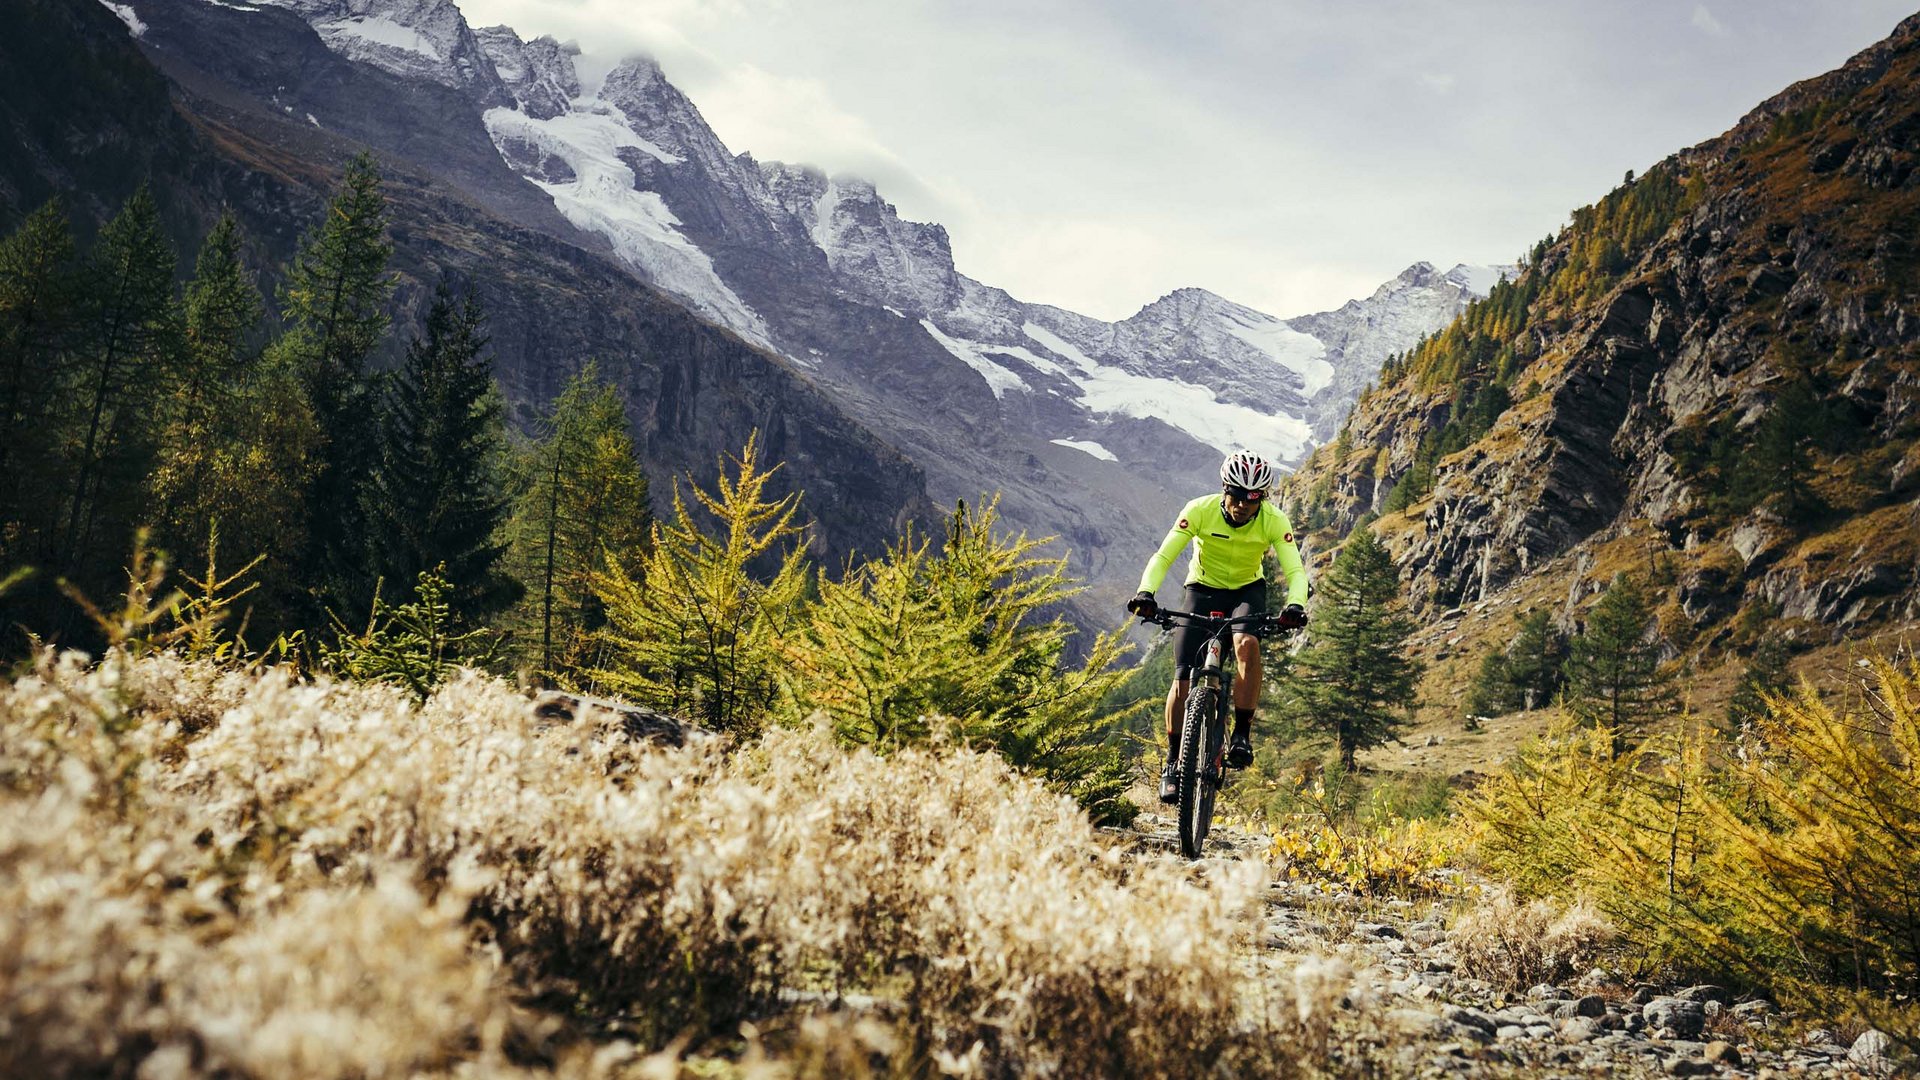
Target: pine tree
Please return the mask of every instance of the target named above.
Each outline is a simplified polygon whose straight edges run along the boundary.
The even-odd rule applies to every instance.
[[[1564,681],[1565,643],[1546,610],[1539,610],[1523,620],[1506,652],[1506,675],[1519,707],[1530,710],[1542,707],[1552,700]]]
[[[513,567],[528,591],[515,623],[533,651],[529,658],[543,677],[555,680],[583,666],[597,666],[584,655],[604,621],[603,609],[590,581],[614,562],[635,570],[653,529],[648,482],[637,461],[625,410],[616,387],[601,382],[597,367],[589,362],[555,401],[543,438],[516,455],[516,498],[510,529]]]
[[[136,192],[104,230],[87,268],[84,340],[74,372],[63,517],[57,556],[69,576],[86,566],[100,572],[130,548],[133,528],[143,516],[144,482],[153,465],[153,444],[162,414],[152,403],[167,396],[177,376],[183,345],[180,311],[173,288],[175,257],[162,232],[157,205],[144,188]]]
[[[1727,725],[1734,733],[1765,718],[1768,712],[1766,700],[1784,695],[1792,686],[1789,666],[1790,652],[1784,639],[1777,634],[1766,633],[1758,641],[1736,685],[1728,706]]]
[[[1405,655],[1403,646],[1415,627],[1402,608],[1397,572],[1390,555],[1370,530],[1360,529],[1352,533],[1321,585],[1310,642],[1294,662],[1299,681],[1298,696],[1306,711],[1301,724],[1329,735],[1336,746],[1341,767],[1352,772],[1357,751],[1381,745],[1395,736],[1407,720],[1415,702],[1415,685],[1422,666]]]
[[[1568,686],[1567,705],[1579,721],[1610,733],[1616,757],[1627,748],[1627,739],[1672,710],[1670,679],[1660,670],[1658,642],[1648,634],[1653,612],[1646,592],[1633,576],[1622,574],[1616,577],[1589,615],[1584,632],[1572,639],[1566,667]]]
[[[389,324],[383,306],[395,283],[387,270],[392,245],[385,239],[386,211],[378,170],[371,156],[364,153],[353,159],[321,225],[307,237],[288,272],[280,297],[288,332],[274,347],[274,357],[299,377],[322,441],[306,499],[305,545],[299,564],[316,606],[364,611],[371,601],[372,579],[366,568],[364,492],[378,462],[377,395],[367,365]],[[309,610],[306,621],[316,628],[325,624],[320,610]]]
[[[1497,647],[1486,654],[1470,686],[1465,708],[1469,719],[1499,716],[1512,712],[1520,707],[1519,695],[1515,693],[1509,671],[1508,657],[1505,651]]]
[[[58,499],[52,487],[59,440],[55,437],[79,294],[73,246],[66,216],[56,202],[49,202],[27,218],[18,230],[0,242],[0,567],[10,567],[42,551],[52,530]]]
[[[456,624],[473,626],[514,602],[522,588],[499,566],[507,545],[498,537],[510,504],[503,487],[504,411],[492,378],[482,311],[471,294],[457,304],[444,280],[438,285],[425,322],[425,334],[409,344],[403,368],[391,382],[382,414],[382,455],[367,489],[373,568],[387,582],[411,582],[432,571],[448,583],[443,600]]]
[[[676,484],[673,521],[658,525],[637,577],[615,561],[591,578],[609,622],[600,637],[608,650],[605,665],[590,672],[592,678],[647,705],[692,718],[714,729],[749,733],[757,729],[775,701],[778,639],[798,615],[809,579],[804,557],[805,528],[795,523],[799,495],[770,499],[765,489],[777,469],[761,469],[757,432],[738,457],[723,461],[713,494],[689,483],[697,505],[718,522],[718,535],[703,531]],[[752,570],[765,559],[772,562],[772,572],[761,579]]]

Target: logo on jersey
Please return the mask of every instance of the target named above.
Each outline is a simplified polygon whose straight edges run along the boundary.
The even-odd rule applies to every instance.
[[[1294,539],[1294,535],[1290,532],[1287,532],[1283,538],[1283,542],[1292,543]]]
[[[1177,528],[1184,530],[1190,527],[1188,519],[1184,517],[1178,520]]]

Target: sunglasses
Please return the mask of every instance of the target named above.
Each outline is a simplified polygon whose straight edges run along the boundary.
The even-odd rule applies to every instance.
[[[1246,502],[1257,502],[1265,499],[1266,491],[1259,489],[1250,489],[1229,485],[1224,488],[1225,495],[1236,500]]]

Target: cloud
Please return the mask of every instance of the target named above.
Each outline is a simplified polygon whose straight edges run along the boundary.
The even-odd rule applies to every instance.
[[[1713,36],[1724,36],[1728,35],[1728,30],[1709,10],[1704,4],[1696,4],[1691,18],[1691,25]]]
[[[1436,94],[1450,94],[1456,84],[1457,78],[1453,73],[1426,73],[1420,77],[1423,85]]]

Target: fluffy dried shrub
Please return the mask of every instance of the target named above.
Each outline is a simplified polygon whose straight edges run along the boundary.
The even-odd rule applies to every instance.
[[[1616,936],[1610,926],[1594,907],[1580,902],[1565,907],[1547,900],[1519,901],[1507,890],[1493,890],[1480,903],[1455,917],[1450,939],[1461,973],[1513,993],[1541,984],[1557,982],[1591,969]]]
[[[524,1068],[583,1075],[671,1075],[683,1050],[724,1051],[749,1019],[783,1034],[736,1064],[767,1076],[847,1073],[859,1060],[887,1074],[1110,1076],[1230,1070],[1285,1074],[1302,1066],[1302,1020],[1253,987],[1240,932],[1264,882],[1258,865],[1193,868],[1163,857],[1130,858],[1101,839],[1078,808],[990,754],[933,745],[886,756],[839,747],[825,729],[776,731],[727,755],[708,745],[670,751],[630,741],[611,717],[550,726],[534,719],[521,695],[475,674],[460,675],[420,706],[396,688],[233,672],[162,656],[113,654],[97,665],[51,655],[0,693],[0,1073],[287,1076],[516,1075]],[[618,1021],[639,1046],[559,1049],[519,1005],[531,1002],[552,1014]]]

